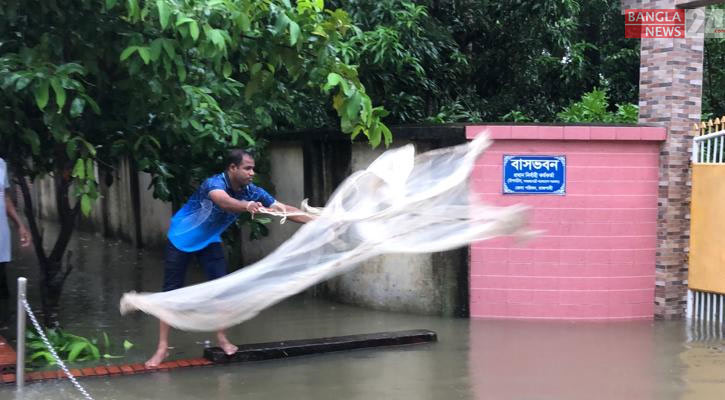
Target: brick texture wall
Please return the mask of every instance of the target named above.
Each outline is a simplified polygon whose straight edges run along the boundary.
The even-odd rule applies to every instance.
[[[471,245],[470,317],[518,319],[580,319],[591,320],[652,319],[654,314],[655,260],[656,255],[660,144],[665,138],[664,129],[651,127],[527,126],[499,126],[467,126],[467,137],[474,137],[481,132],[487,132],[496,141],[478,161],[472,177],[472,191],[488,203],[502,206],[521,203],[532,206],[531,228],[542,230],[543,234],[520,246],[503,237]],[[566,195],[502,195],[502,159],[505,154],[566,155]]]
[[[691,142],[691,126],[700,120],[703,67],[703,38],[686,38],[682,39],[641,39],[639,122],[657,124],[668,128],[668,138],[660,150],[660,164],[658,211],[655,299],[655,317],[665,319],[681,318],[684,314],[687,284],[689,232],[690,176],[689,158]],[[624,8],[675,8],[677,1],[630,1]]]

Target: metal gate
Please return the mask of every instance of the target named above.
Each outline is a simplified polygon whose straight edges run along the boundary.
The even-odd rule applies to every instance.
[[[687,314],[688,319],[698,322],[699,329],[690,330],[691,334],[702,337],[691,338],[696,340],[722,338],[722,325],[725,319],[725,117],[695,125],[696,130],[692,148],[692,186],[689,273],[688,281]]]

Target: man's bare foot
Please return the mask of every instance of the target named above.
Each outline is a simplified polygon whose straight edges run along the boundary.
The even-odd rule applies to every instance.
[[[230,356],[235,354],[239,348],[230,342],[223,331],[217,331],[217,341],[219,345],[226,355]]]
[[[157,349],[156,353],[147,361],[145,363],[145,368],[154,368],[158,367],[169,354],[166,346]]]
[[[229,356],[233,355],[237,352],[238,348],[238,347],[231,343],[227,341],[226,343],[221,343],[219,344],[222,349],[225,353],[225,354]]]
[[[238,348],[238,347],[231,343],[224,334],[218,334],[217,337],[218,344],[225,353],[225,354],[229,356],[233,355],[237,352]]]

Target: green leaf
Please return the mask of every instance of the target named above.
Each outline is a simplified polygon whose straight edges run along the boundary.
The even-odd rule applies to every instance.
[[[54,77],[50,79],[50,84],[54,92],[55,92],[56,102],[60,111],[63,107],[66,101],[66,94],[65,90],[58,79]]]
[[[355,92],[352,97],[348,98],[345,104],[344,111],[345,117],[351,120],[356,120],[360,113],[360,108],[362,97],[359,92]]]
[[[199,29],[198,25],[196,21],[192,20],[189,24],[189,31],[191,38],[195,41],[198,39],[199,35]]]
[[[134,52],[138,50],[138,46],[130,46],[125,49],[122,52],[120,56],[120,61],[124,61],[125,60]]]
[[[50,363],[52,364],[55,360],[51,353],[50,352],[46,350],[42,350],[34,353],[29,357],[29,361],[33,361],[37,358],[41,357],[45,358],[46,362]]]
[[[11,73],[11,74],[6,75],[3,80],[3,82],[1,86],[3,90],[6,90],[11,87],[15,85],[20,77],[20,75],[15,73]]]
[[[223,50],[225,46],[225,43],[224,38],[220,32],[218,30],[214,29],[209,29],[205,32],[207,36],[212,42],[219,50]]]
[[[130,350],[134,345],[133,343],[125,339],[123,342],[123,346],[126,351]]]
[[[138,152],[141,145],[145,142],[146,138],[146,136],[140,136],[135,142],[133,146],[133,148],[134,152]]]
[[[198,131],[203,131],[204,129],[202,125],[197,121],[194,119],[192,119],[188,122]]]
[[[95,179],[95,169],[94,165],[93,160],[89,158],[90,159],[86,159],[86,178],[89,179]]]
[[[109,349],[110,345],[110,340],[108,335],[104,330],[103,335],[104,343],[104,347],[107,351]]]
[[[344,79],[340,82],[342,87],[343,93],[347,96],[351,96],[355,90],[356,90],[354,86],[351,86],[347,80]]]
[[[161,147],[161,145],[159,141],[155,137],[151,136],[147,136],[147,139],[153,143],[156,147],[158,149],[162,148]]]
[[[263,65],[262,63],[255,63],[250,69],[250,74],[253,76],[258,74],[261,69],[262,69]]]
[[[314,5],[317,11],[322,11],[324,8],[324,0],[314,0]]]
[[[94,112],[94,113],[99,114],[101,113],[100,107],[98,105],[91,97],[85,94],[81,94],[80,96],[85,100]]]
[[[151,56],[150,51],[148,47],[138,47],[138,52],[144,63],[144,64],[148,64],[151,58]]]
[[[159,58],[162,50],[162,46],[164,39],[163,39],[158,38],[151,42],[151,43],[149,47],[150,51],[150,57],[152,61],[157,61]]]
[[[16,91],[20,91],[27,87],[30,83],[31,81],[32,80],[26,77],[21,76],[17,78],[15,85],[15,89]]]
[[[249,17],[247,13],[243,11],[238,15],[237,20],[237,24],[241,27],[242,31],[246,32],[250,30],[251,29],[251,25]]]
[[[39,341],[34,341],[32,342],[27,342],[26,344],[26,348],[29,348],[33,350],[44,349],[45,349],[45,345],[43,342]]]
[[[133,21],[140,16],[139,15],[139,8],[138,1],[136,0],[127,0],[127,5],[129,18]]]
[[[96,149],[95,148],[92,144],[87,141],[86,141],[81,138],[85,146],[89,153],[90,155],[95,157],[96,153]]]
[[[70,116],[74,118],[80,116],[83,112],[86,103],[84,99],[80,97],[76,97],[72,102],[71,104],[70,111]]]
[[[85,75],[86,73],[84,67],[77,63],[69,63],[63,64],[56,69],[56,74],[69,75],[76,74]]]
[[[353,130],[351,134],[351,140],[353,140],[362,132],[364,127],[361,125],[357,125]]]
[[[162,39],[161,43],[162,43],[163,47],[167,54],[170,59],[173,59],[175,55],[174,47],[174,43],[173,40],[167,39]]]
[[[183,82],[186,80],[187,73],[184,65],[183,62],[179,61],[176,63],[177,69],[177,71],[179,78],[180,81]]]
[[[370,99],[367,95],[363,94],[361,118],[364,123],[364,124],[369,125],[371,117],[372,117],[373,110],[372,103]]]
[[[77,359],[81,352],[88,346],[88,342],[79,341],[77,341],[71,344],[69,353],[67,359],[68,361],[73,362]]]
[[[294,46],[297,42],[300,34],[300,29],[299,25],[295,22],[294,21],[290,21],[289,27],[290,35],[290,45]]]
[[[76,160],[71,176],[76,178],[83,179],[85,179],[85,167],[84,160],[80,158]]]
[[[277,18],[274,29],[275,35],[279,35],[280,34],[284,31],[291,21],[287,15],[283,13],[278,13]]]
[[[34,90],[34,95],[36,102],[36,104],[40,110],[43,110],[47,105],[49,97],[49,85],[47,80],[42,80],[35,85]]]
[[[375,124],[375,125],[369,132],[369,142],[373,148],[375,148],[380,144],[381,140],[381,133],[380,124]]]
[[[101,358],[100,352],[98,348],[97,347],[93,345],[89,345],[93,358],[93,359],[97,360]]]
[[[117,1],[118,0],[106,0],[106,6],[107,10],[109,10],[113,8],[116,5]]]
[[[327,77],[327,82],[323,87],[323,88],[326,92],[340,84],[343,78],[338,74],[336,73],[329,73]]]
[[[66,152],[67,156],[71,159],[75,158],[76,154],[77,147],[76,142],[75,140],[71,140],[66,143]]]
[[[81,197],[81,210],[84,216],[88,217],[90,215],[91,209],[91,200],[88,194],[83,194]]]
[[[385,146],[388,147],[392,142],[392,134],[389,128],[385,125],[381,123],[380,122],[380,127],[383,134],[383,141]]]
[[[170,11],[168,6],[164,0],[157,0],[157,6],[159,14],[159,20],[163,31],[168,25],[169,21]]]
[[[246,140],[248,145],[251,146],[255,145],[256,143],[256,142],[247,132],[243,131],[240,130],[239,132],[240,136],[241,136]]]
[[[195,21],[195,20],[189,17],[184,15],[181,15],[177,17],[175,26],[178,27],[182,26],[181,25],[190,23]]]
[[[245,87],[244,94],[246,100],[250,100],[254,94],[255,94],[259,91],[261,84],[261,79],[257,78],[253,78],[247,83]]]
[[[223,76],[226,78],[230,77],[232,73],[232,65],[227,61],[226,61],[223,66]]]
[[[31,145],[31,151],[34,156],[40,154],[40,140],[38,134],[33,130],[27,128],[23,130],[24,136],[25,141]]]
[[[374,107],[372,110],[371,115],[375,117],[381,118],[385,117],[389,115],[389,111],[385,110],[382,106],[377,106],[379,107]]]

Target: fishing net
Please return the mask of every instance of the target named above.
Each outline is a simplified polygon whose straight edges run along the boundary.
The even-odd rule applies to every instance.
[[[214,331],[238,324],[255,316],[262,310],[313,285],[353,269],[363,260],[386,253],[424,253],[448,250],[476,241],[503,235],[525,235],[525,206],[489,207],[468,192],[468,181],[476,160],[491,141],[480,135],[476,140],[462,145],[430,151],[416,156],[412,145],[387,151],[375,160],[367,169],[354,173],[341,184],[315,220],[304,225],[290,238],[264,259],[219,279],[167,292],[153,293],[125,293],[121,300],[121,313],[126,313],[137,309],[153,315],[178,329],[194,331]]]

